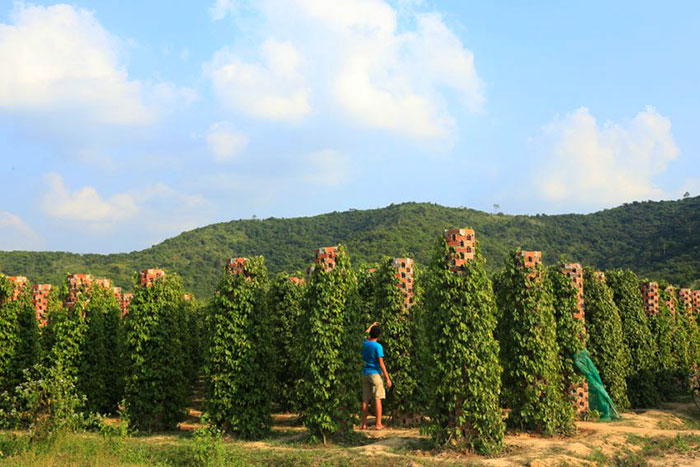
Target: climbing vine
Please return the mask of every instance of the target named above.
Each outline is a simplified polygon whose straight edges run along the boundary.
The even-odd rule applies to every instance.
[[[504,366],[502,400],[505,406],[511,409],[509,424],[521,429],[537,431],[547,435],[570,432],[574,429],[572,405],[566,400],[559,346],[557,342],[552,286],[543,266],[539,263],[530,268],[525,266],[521,255],[515,252],[506,258],[504,270],[497,275],[495,281],[496,296],[502,318],[498,328],[501,339],[501,361]]]
[[[675,320],[666,302],[671,298],[664,284],[659,284],[659,312],[648,316],[649,327],[656,344],[656,353],[654,369],[657,389],[661,397],[668,400],[678,389],[674,379],[678,376],[677,369],[686,365],[687,355],[687,342],[683,343],[677,342],[677,338],[683,336],[687,339],[684,327],[679,334]],[[675,353],[679,352],[680,360]],[[674,345],[679,345],[678,349]]]
[[[302,376],[301,395],[301,405],[304,423],[313,439],[326,441],[328,437],[340,431],[350,431],[358,407],[360,384],[362,325],[356,279],[343,245],[338,248],[335,268],[329,271],[316,264],[311,274],[302,301],[303,312],[300,319],[299,334],[301,345],[301,372]]]
[[[605,271],[607,283],[613,294],[613,299],[618,308],[622,326],[624,343],[628,350],[630,357],[627,378],[628,397],[632,407],[655,407],[661,398],[656,386],[655,369],[659,367],[656,358],[656,342],[650,331],[647,318],[643,304],[639,278],[631,270],[616,269]]]
[[[272,365],[274,353],[271,342],[269,313],[266,300],[267,288],[267,273],[262,256],[245,259],[244,272],[237,274],[225,272],[218,285],[211,309],[210,323],[212,330],[207,367],[208,396],[206,409],[212,421],[221,428],[245,439],[255,439],[268,435],[271,425],[271,403],[273,374],[268,370]]]
[[[180,278],[176,274],[158,277],[151,286],[145,287],[137,285],[125,321],[125,339],[127,374],[125,389],[126,409],[131,423],[137,428],[145,431],[168,430],[173,429],[184,417],[189,394],[188,380],[185,371],[187,352],[180,333],[184,291]]]
[[[601,274],[588,268],[584,268],[584,299],[586,306],[586,326],[589,338],[587,345],[591,358],[598,369],[603,383],[610,396],[620,410],[629,407],[626,378],[628,374],[629,360],[629,354],[624,339],[622,324],[617,306],[614,301],[612,293]]]
[[[441,444],[462,445],[481,453],[497,452],[502,448],[505,428],[499,405],[501,367],[498,360],[499,346],[493,334],[496,327],[496,306],[492,288],[484,268],[484,261],[477,242],[475,259],[464,265],[459,273],[450,272],[448,268],[451,251],[444,239],[439,238],[433,258],[425,275],[425,286],[421,318],[420,343],[425,350],[421,353],[426,362],[425,385],[429,394],[428,414],[430,418],[429,432],[435,441]]]

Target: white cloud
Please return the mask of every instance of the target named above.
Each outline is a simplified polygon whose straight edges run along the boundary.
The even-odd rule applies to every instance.
[[[0,92],[0,107],[9,110],[34,112],[71,110],[80,112],[91,120],[111,124],[141,124],[153,121],[156,112],[144,104],[142,97],[143,92],[141,83],[128,77],[126,70],[118,63],[116,51],[118,43],[100,24],[89,11],[62,4],[45,7],[17,3],[12,14],[12,24],[0,24]]]
[[[11,250],[34,250],[43,247],[44,242],[21,218],[7,211],[0,211],[0,250],[8,251]]]
[[[46,215],[71,229],[93,236],[111,235],[121,233],[126,235],[138,231],[140,236],[149,232],[153,240],[161,240],[166,236],[177,234],[186,229],[192,228],[209,220],[211,212],[211,205],[203,196],[196,194],[184,194],[163,183],[155,183],[139,189],[135,189],[105,197],[99,193],[94,187],[86,186],[73,190],[66,187],[62,177],[55,173],[44,174],[44,179],[48,187],[41,200],[41,208]]]
[[[633,118],[620,123],[608,122],[600,127],[587,108],[580,108],[561,119],[556,119],[542,130],[541,135],[534,140],[541,152],[541,163],[533,166],[532,179],[541,195],[552,202],[566,202],[568,206],[576,205],[587,208],[599,208],[641,199],[658,199],[668,195],[654,183],[655,176],[665,171],[669,162],[676,158],[679,152],[673,140],[670,120],[659,114],[653,107],[647,107]]]
[[[227,49],[218,52],[213,61],[212,81],[219,96],[235,108],[269,118],[270,112],[251,112],[252,103],[242,103],[241,99],[253,95],[258,101],[267,96],[274,99],[283,94],[289,103],[294,95],[295,118],[299,119],[310,112],[310,88],[313,92],[314,108],[321,107],[327,112],[341,112],[361,125],[387,130],[419,139],[447,137],[456,124],[447,104],[453,102],[462,109],[470,112],[479,111],[484,101],[482,84],[477,74],[472,53],[436,13],[415,13],[415,2],[403,2],[399,7],[407,21],[399,21],[399,11],[383,0],[348,0],[333,2],[322,0],[261,0],[249,4],[264,20],[254,31],[265,39],[263,50],[271,44],[286,43],[287,53],[281,55],[291,57],[304,56],[305,67],[293,67],[294,87],[283,77],[286,73],[272,73],[269,58],[264,58],[258,63],[246,63]],[[271,75],[286,83],[285,92],[278,92],[280,84],[272,85]]]
[[[310,113],[309,93],[300,70],[302,60],[300,54],[290,42],[268,39],[259,48],[259,61],[251,63],[242,60],[239,56],[227,49],[222,49],[216,53],[211,63],[207,66],[213,82],[215,91],[225,105],[251,116],[265,119],[292,122],[298,121]]]
[[[49,187],[42,200],[42,208],[47,215],[59,219],[71,221],[101,222],[112,223],[131,217],[138,212],[139,208],[133,195],[126,193],[117,194],[105,199],[92,186],[86,186],[71,192],[65,185],[61,176],[55,173],[44,174],[44,181]]]
[[[227,15],[236,11],[238,7],[238,2],[235,0],[216,0],[214,4],[210,8],[209,12],[210,16],[213,21],[217,21],[225,18]]]
[[[235,129],[231,123],[227,122],[217,122],[211,124],[205,137],[208,148],[216,160],[221,161],[231,160],[245,149],[249,141],[248,137],[242,134]]]
[[[305,174],[304,179],[309,182],[319,185],[332,186],[337,186],[346,182],[351,170],[350,160],[345,155],[341,154],[334,150],[327,149],[318,152],[312,153],[306,156],[306,166],[311,170]]]

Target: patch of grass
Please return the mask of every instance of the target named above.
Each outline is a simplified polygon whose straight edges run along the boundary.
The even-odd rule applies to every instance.
[[[585,459],[595,463],[600,466],[607,465],[609,460],[607,456],[603,452],[601,448],[597,447],[592,449],[590,453],[585,457]]]
[[[660,457],[672,453],[676,453],[694,457],[696,454],[700,454],[700,436],[696,435],[679,435],[672,437],[645,438],[628,436],[628,440],[632,443],[642,447],[634,452],[627,450],[621,453],[615,455],[613,461],[614,465],[623,466],[640,466],[647,465],[646,459],[654,457]]]

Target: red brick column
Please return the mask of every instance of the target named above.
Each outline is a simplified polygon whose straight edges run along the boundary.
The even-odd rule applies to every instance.
[[[670,285],[666,287],[665,291],[668,297],[670,297],[666,301],[666,305],[667,305],[672,315],[675,316],[677,310],[676,303],[676,292],[673,286]]]
[[[51,284],[35,284],[33,291],[33,304],[35,309],[36,317],[40,327],[46,326],[47,322],[46,314],[48,310],[48,302],[49,294],[52,288]]]
[[[585,345],[586,341],[585,324],[584,284],[583,279],[583,268],[579,263],[564,264],[562,270],[565,275],[571,279],[574,286],[577,290],[577,309],[574,314],[574,318],[584,322],[584,331],[580,338]],[[589,410],[588,383],[584,377],[582,384],[570,387],[570,395],[572,396],[575,409],[578,413],[584,413]]]
[[[336,260],[338,253],[338,247],[334,246],[326,247],[319,248],[315,250],[314,264],[324,268],[323,269],[327,272],[332,271],[336,266]]]
[[[679,292],[679,296],[680,302],[684,305],[686,309],[688,314],[690,314],[693,312],[692,295],[692,291],[686,288],[682,288]]]
[[[473,229],[449,229],[444,231],[444,237],[450,249],[449,267],[452,272],[459,272],[462,265],[475,258],[475,234]]]
[[[644,309],[647,315],[647,316],[655,315],[659,313],[659,299],[660,299],[658,283],[654,282],[645,282],[641,284],[640,289],[642,294]]]
[[[69,308],[73,307],[77,301],[78,293],[84,293],[88,291],[93,284],[93,277],[88,274],[69,274],[67,278],[68,292],[68,296],[66,304]]]
[[[23,276],[7,276],[8,280],[13,283],[14,288],[12,297],[11,301],[17,300],[23,289],[28,282],[27,278]]]
[[[151,287],[158,278],[165,276],[165,272],[160,269],[150,268],[152,269],[145,269],[140,271],[139,282],[140,287]]]
[[[393,258],[392,263],[397,271],[396,276],[399,280],[399,287],[404,296],[404,303],[407,308],[413,307],[414,301],[414,277],[413,279],[414,264],[412,258]]]

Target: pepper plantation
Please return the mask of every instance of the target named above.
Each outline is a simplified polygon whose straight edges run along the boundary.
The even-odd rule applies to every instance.
[[[628,270],[597,271],[563,260],[545,267],[540,251],[512,251],[496,274],[489,276],[473,229],[450,229],[436,239],[431,262],[419,265],[410,258],[387,258],[379,264],[354,267],[344,246],[319,248],[308,270],[269,277],[263,257],[234,258],[224,265],[214,296],[196,298],[186,292],[177,274],[149,268],[134,276],[133,296],[113,287],[108,280],[73,274],[61,285],[32,284],[26,278],[0,276],[0,423],[4,429],[31,433],[31,440],[47,439],[61,432],[120,430],[143,433],[169,432],[185,419],[193,394],[202,394],[202,420],[209,433],[223,433],[236,439],[259,440],[270,436],[274,413],[297,413],[310,442],[326,443],[351,435],[357,429],[361,397],[361,346],[368,323],[380,322],[386,367],[395,385],[388,393],[384,410],[389,426],[418,426],[436,446],[491,455],[503,449],[506,430],[549,436],[570,436],[576,431],[576,420],[595,420],[602,416],[589,392],[589,382],[576,365],[576,356],[589,355],[616,410],[652,408],[689,392],[689,375],[700,366],[700,332],[696,321],[700,306],[700,293],[661,282],[650,282]]]

